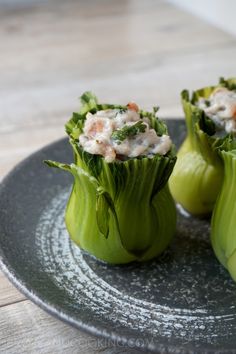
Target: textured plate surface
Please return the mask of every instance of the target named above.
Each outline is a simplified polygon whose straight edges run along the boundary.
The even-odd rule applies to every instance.
[[[143,264],[134,263],[126,266],[110,266],[98,261],[82,251],[70,241],[64,225],[64,212],[72,181],[69,175],[61,171],[50,169],[42,164],[43,159],[53,159],[66,162],[72,161],[71,150],[65,138],[47,147],[33,155],[17,166],[1,185],[0,194],[0,253],[3,270],[18,288],[44,309],[78,328],[86,330],[93,334],[106,337],[123,344],[159,353],[236,353],[236,286],[214,256],[209,243],[209,222],[179,215],[176,238],[169,248],[159,259]],[[168,121],[170,133],[177,138],[175,142],[178,146],[185,134],[183,121]]]

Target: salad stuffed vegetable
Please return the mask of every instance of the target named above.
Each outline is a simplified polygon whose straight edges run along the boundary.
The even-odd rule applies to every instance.
[[[214,209],[211,221],[211,240],[214,251],[218,259],[229,272],[233,279],[236,281],[236,201],[236,139],[232,136],[228,136],[219,148],[220,155],[223,161],[224,169],[224,177],[223,184]]]
[[[182,91],[181,95],[187,130],[187,136],[177,154],[178,158],[172,175],[170,179],[170,190],[175,200],[188,212],[197,216],[203,216],[211,214],[223,182],[224,170],[224,165],[221,157],[218,152],[218,148],[229,135],[235,136],[236,132],[236,78],[232,78],[227,80],[221,78],[216,86],[207,87],[194,91],[191,96],[187,90]]]
[[[103,261],[115,264],[125,263],[133,261],[144,261],[159,255],[167,247],[175,232],[176,224],[176,208],[167,183],[176,161],[175,151],[165,125],[157,116],[157,107],[151,112],[145,112],[132,102],[125,106],[99,103],[96,97],[91,92],[86,92],[80,97],[81,105],[79,112],[75,113],[65,126],[74,154],[74,164],[65,164],[49,160],[45,161],[49,166],[59,168],[73,174],[74,182],[65,215],[65,220],[68,231],[73,241],[80,247]]]

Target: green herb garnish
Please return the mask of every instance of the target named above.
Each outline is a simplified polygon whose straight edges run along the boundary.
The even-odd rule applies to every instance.
[[[122,114],[127,112],[127,108],[119,108],[116,114],[116,117],[118,114]]]
[[[235,78],[231,78],[227,80],[222,77],[220,77],[219,80],[219,85],[224,87],[228,89],[229,90],[236,90],[236,85]]]
[[[139,133],[144,133],[146,129],[146,124],[141,121],[138,121],[138,122],[131,126],[126,125],[121,129],[115,130],[111,136],[114,140],[116,140],[120,142],[125,140],[126,138],[135,136],[136,135]]]

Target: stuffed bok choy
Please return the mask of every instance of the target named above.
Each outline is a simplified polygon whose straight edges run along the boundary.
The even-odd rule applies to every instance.
[[[166,126],[156,117],[157,107],[151,113],[140,110],[134,102],[124,106],[98,103],[97,98],[92,94],[86,91],[81,97],[81,107],[79,112],[74,114],[66,125],[66,129],[74,152],[74,163],[69,165],[51,161],[45,161],[50,166],[60,168],[72,174],[74,178],[74,183],[67,207],[65,218],[67,228],[73,241],[83,249],[100,259],[114,264],[125,263],[136,260],[141,261],[150,259],[158,255],[166,248],[175,232],[176,222],[176,211],[174,202],[169,191],[167,182],[175,164],[176,158],[172,144],[167,132]]]
[[[218,259],[229,272],[233,279],[236,281],[236,141],[234,137],[230,136],[223,143],[219,150],[224,164],[224,178],[223,185],[217,200],[213,213],[211,223],[211,240],[214,251]]]
[[[221,78],[218,85],[205,88],[195,91],[190,98],[189,92],[185,90],[181,93],[183,109],[185,114],[187,132],[187,136],[179,150],[177,156],[178,158],[172,175],[170,179],[170,189],[174,198],[185,210],[194,215],[201,216],[207,215],[211,213],[213,209],[223,181],[223,173],[224,169],[222,160],[218,153],[218,147],[227,135],[236,133],[236,79],[225,80]]]

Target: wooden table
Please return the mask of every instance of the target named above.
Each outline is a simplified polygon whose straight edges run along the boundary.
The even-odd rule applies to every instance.
[[[232,76],[236,74],[235,68],[236,54],[235,38],[176,8],[165,1],[149,0],[90,0],[86,1],[40,0],[0,0],[0,174],[1,178],[19,161],[37,149],[65,135],[63,125],[70,115],[78,106],[77,98],[84,90],[93,90],[101,100],[123,103],[134,99],[141,107],[148,108],[156,104],[161,106],[160,116],[165,118],[182,116],[178,93],[184,88],[197,88],[211,83],[215,83],[219,76]],[[92,353],[135,353],[130,349],[110,347],[106,341],[100,342],[51,317],[28,300],[14,288],[0,272],[0,353]]]

